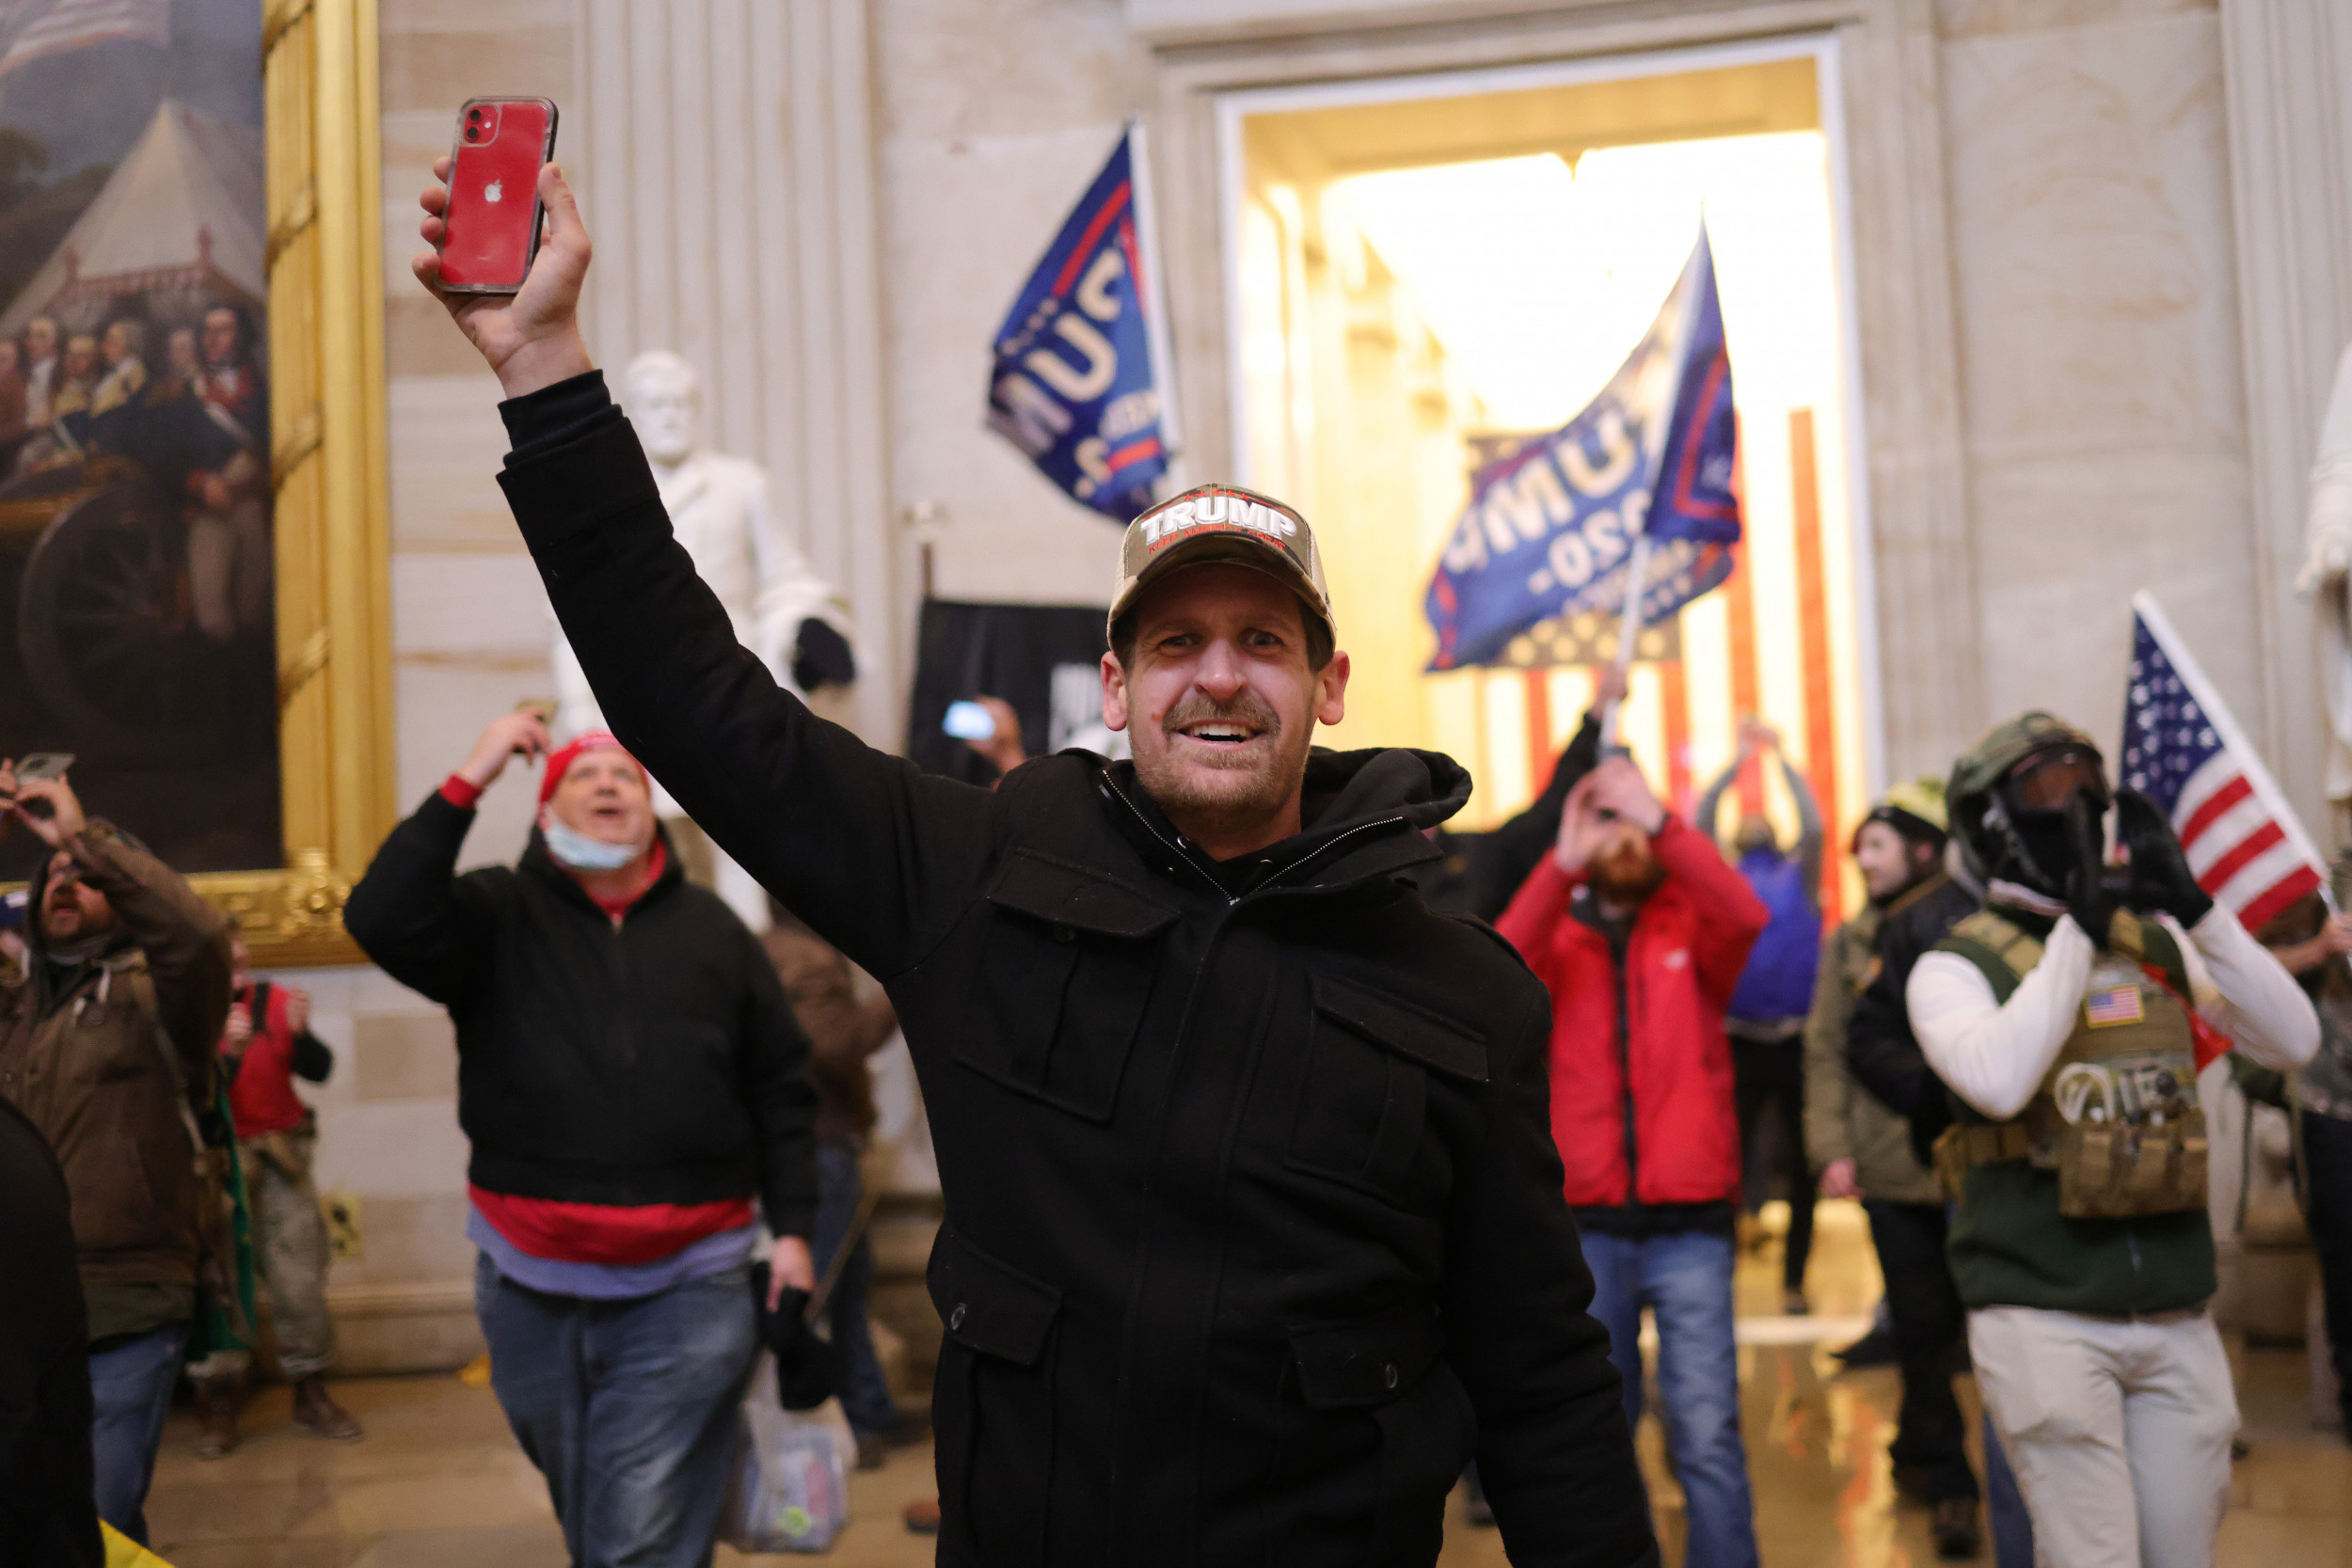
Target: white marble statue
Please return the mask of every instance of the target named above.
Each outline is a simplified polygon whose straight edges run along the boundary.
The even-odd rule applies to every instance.
[[[2352,347],[2345,350],[2323,422],[2312,477],[2304,564],[2296,583],[2298,593],[2316,595],[2326,705],[2331,736],[2325,780],[2326,795],[2335,802],[2352,801],[2352,604],[2346,601],[2352,587]]]
[[[700,442],[701,390],[698,375],[684,358],[666,350],[637,356],[626,372],[621,400],[648,457],[676,537],[730,615],[738,640],[762,661],[779,683],[799,693],[791,673],[801,626],[810,618],[823,620],[849,638],[849,620],[830,586],[817,576],[770,502],[767,474],[754,463],[707,451]],[[757,932],[771,924],[765,894],[752,877],[686,822],[678,803],[656,784],[656,809],[677,836],[698,841],[687,853],[707,846],[715,891]],[[559,629],[554,632],[552,657],[559,704],[554,727],[559,739],[606,726],[580,663]]]

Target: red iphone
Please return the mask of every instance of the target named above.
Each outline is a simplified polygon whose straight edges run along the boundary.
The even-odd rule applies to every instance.
[[[472,99],[463,105],[448,186],[445,234],[439,246],[441,282],[449,292],[465,293],[513,293],[520,289],[538,247],[544,215],[535,188],[540,170],[553,153],[557,119],[556,103],[546,98]]]

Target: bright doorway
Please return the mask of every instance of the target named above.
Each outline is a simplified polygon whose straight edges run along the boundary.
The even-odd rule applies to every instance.
[[[1712,241],[1740,413],[1746,538],[1731,580],[1643,639],[1622,732],[1654,783],[1686,811],[1734,754],[1739,718],[1753,712],[1774,723],[1828,816],[1834,855],[1828,903],[1849,909],[1857,891],[1841,851],[1876,776],[1866,550],[1853,461],[1851,333],[1843,237],[1832,42],[1804,40],[1751,48],[1236,93],[1221,101],[1234,446],[1242,481],[1300,506],[1321,535],[1343,645],[1355,660],[1347,720],[1327,736],[1332,746],[1418,745],[1454,754],[1479,781],[1464,827],[1493,827],[1537,793],[1590,698],[1589,660],[1614,647],[1612,617],[1552,624],[1514,649],[1515,668],[1423,674],[1433,642],[1421,608],[1436,552],[1466,502],[1470,473],[1517,437],[1558,427],[1586,404],[1649,325],[1705,220]],[[1791,840],[1795,814],[1778,780],[1752,768],[1722,809],[1724,832],[1743,811],[1763,810]]]

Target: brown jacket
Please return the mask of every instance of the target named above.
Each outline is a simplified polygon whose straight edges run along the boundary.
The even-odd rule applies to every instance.
[[[193,1287],[199,1254],[199,1178],[183,1093],[207,1091],[231,991],[229,929],[225,917],[163,863],[93,821],[72,847],[87,884],[105,895],[119,917],[121,942],[107,955],[86,962],[52,995],[35,911],[30,971],[0,984],[0,1089],[50,1140],[65,1173],[83,1285],[154,1284]]]
[[[877,1118],[868,1059],[896,1035],[898,1023],[888,996],[877,993],[861,1003],[856,996],[852,965],[835,949],[790,915],[781,913],[763,941],[776,966],[795,1019],[811,1043],[811,1075],[819,1096],[815,1133],[819,1143],[858,1144],[869,1133]]]

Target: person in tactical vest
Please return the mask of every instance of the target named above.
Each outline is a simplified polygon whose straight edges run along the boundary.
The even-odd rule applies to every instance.
[[[1980,1390],[2023,1489],[2042,1561],[2055,1568],[2201,1568],[2209,1563],[2228,1497],[2230,1446],[2239,1421],[2229,1366],[2205,1307],[2217,1285],[2206,1195],[2206,1138],[2197,1069],[2233,1045],[2262,1065],[2287,1070],[2312,1059],[2320,1035],[2312,1007],[2282,966],[2201,889],[2162,809],[2133,790],[2110,793],[2099,751],[2084,733],[2045,713],[2030,712],[1994,729],[1958,760],[1947,791],[1952,829],[1986,901],[1917,961],[1906,988],[1909,1017],[1927,1063],[1956,1096],[1955,1121],[1935,1142],[1937,1164],[1958,1204],[1947,1246]],[[2112,804],[2125,863],[2109,866],[2103,822]]]
[[[1942,865],[1947,832],[1943,780],[1924,779],[1899,784],[1856,828],[1851,847],[1868,896],[1864,908],[1834,932],[1825,947],[1805,1031],[1804,1085],[1806,1152],[1824,1196],[1862,1201],[1880,1259],[1902,1380],[1899,1430],[1890,1450],[1899,1493],[1930,1508],[1938,1556],[1949,1561],[1974,1559],[1979,1550],[1979,1483],[1965,1450],[1966,1425],[1952,1386],[1964,1319],[1944,1256],[1946,1207],[1936,1173],[1915,1153],[1906,1117],[1855,1080],[1847,1063],[1847,1036],[1856,1001],[1881,970],[1877,951],[1882,926],[1957,888]]]

